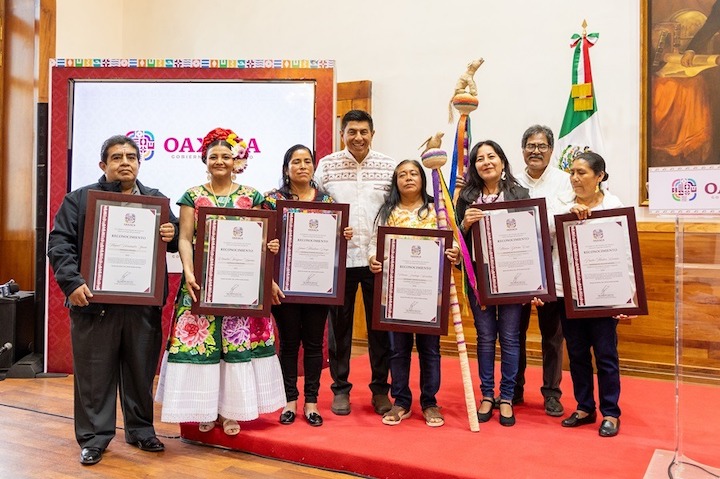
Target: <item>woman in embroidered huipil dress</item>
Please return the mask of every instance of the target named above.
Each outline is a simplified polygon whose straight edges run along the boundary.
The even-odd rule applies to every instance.
[[[198,422],[200,431],[205,432],[212,430],[217,421],[228,435],[238,434],[240,428],[237,422],[255,419],[262,413],[272,412],[283,407],[285,403],[281,371],[274,345],[275,338],[271,319],[233,316],[193,315],[191,311],[192,302],[196,300],[199,287],[193,269],[193,247],[196,232],[198,207],[205,206],[250,209],[261,205],[265,197],[253,188],[234,183],[235,174],[244,170],[247,159],[247,151],[244,143],[231,131],[218,128],[210,132],[203,141],[202,157],[208,168],[209,183],[189,188],[178,202],[181,208],[180,219],[180,254],[183,265],[183,278],[175,303],[174,321],[168,341],[156,397],[163,404],[161,421],[166,422]],[[278,242],[274,240],[267,243],[270,251],[277,252]]]

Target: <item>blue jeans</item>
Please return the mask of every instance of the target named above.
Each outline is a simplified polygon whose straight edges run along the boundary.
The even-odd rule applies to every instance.
[[[390,332],[391,354],[390,364],[391,376],[391,393],[396,405],[409,411],[412,403],[412,393],[409,386],[411,355],[413,347],[413,340],[415,339],[419,356],[420,368],[420,403],[423,410],[437,405],[436,396],[440,386],[440,341],[439,336],[421,334]]]
[[[494,397],[495,384],[494,373],[494,366],[496,343],[499,337],[501,352],[501,368],[500,399],[511,401],[513,397],[519,362],[520,347],[519,336],[522,304],[498,305],[488,305],[483,311],[472,293],[468,295],[477,333],[477,352],[481,385],[480,387],[483,397]]]

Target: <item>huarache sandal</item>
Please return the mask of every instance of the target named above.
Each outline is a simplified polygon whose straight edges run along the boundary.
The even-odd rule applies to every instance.
[[[444,425],[444,416],[440,412],[440,408],[436,406],[432,406],[434,407],[429,407],[423,410],[423,415],[425,419],[426,424],[430,427],[439,427]]]
[[[383,424],[390,425],[395,425],[399,424],[402,420],[407,418],[411,415],[411,411],[407,410],[399,406],[395,405],[387,412],[383,416],[382,420]]]
[[[240,427],[236,420],[230,419],[223,419],[222,424],[223,430],[225,434],[229,436],[233,436],[237,435],[240,431]]]
[[[205,433],[209,432],[213,430],[217,422],[213,421],[211,422],[201,422],[198,424],[198,428],[200,432]]]

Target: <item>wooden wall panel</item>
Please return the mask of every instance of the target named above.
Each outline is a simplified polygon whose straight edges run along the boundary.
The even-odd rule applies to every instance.
[[[33,290],[35,278],[35,233],[36,173],[35,156],[36,142],[35,121],[36,101],[48,102],[48,64],[55,51],[55,0],[40,0],[40,16],[36,19],[36,0],[19,0],[7,2],[3,0],[1,5],[3,33],[2,69],[0,109],[2,116],[2,127],[0,131],[0,249],[3,253],[0,257],[0,283],[13,277],[23,290]],[[35,59],[38,48],[39,72],[36,76]]]
[[[56,29],[56,0],[40,0],[40,16],[38,23],[39,70],[38,87],[38,103],[49,103],[49,60],[55,57]]]
[[[0,249],[4,252],[0,268],[0,283],[13,277],[23,290],[34,290],[34,230],[35,226],[34,207],[35,200],[34,175],[35,126],[34,121],[35,100],[34,93],[35,2],[30,0],[5,2],[4,31],[4,81],[3,98],[2,147],[0,155],[0,190],[3,200],[0,206]]]
[[[340,119],[349,111],[355,109],[363,110],[372,114],[372,81],[355,81],[353,82],[343,82],[337,83],[336,98],[336,109],[337,125],[340,126]],[[338,145],[338,149],[345,148],[339,135],[335,144]]]

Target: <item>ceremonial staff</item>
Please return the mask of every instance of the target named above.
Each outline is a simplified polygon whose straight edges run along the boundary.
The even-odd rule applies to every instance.
[[[447,161],[447,153],[439,148],[431,148],[422,153],[422,162],[425,167],[432,170],[432,174],[435,204],[439,229],[451,229],[461,247],[463,258],[467,258],[467,249],[456,225],[454,215],[449,214],[447,205],[449,205],[449,211],[453,211],[452,201],[440,169]],[[479,424],[477,416],[475,399],[462,323],[462,318],[453,274],[450,274],[450,310],[454,328],[461,370],[466,406],[470,428],[471,432],[479,432]],[[439,146],[440,141],[438,137],[436,141],[430,145]]]
[[[456,181],[457,177],[463,178],[464,169],[468,164],[468,153],[471,141],[471,127],[469,114],[478,107],[477,88],[474,78],[475,71],[485,62],[480,58],[469,63],[466,70],[459,78],[456,84],[454,94],[450,101],[449,108],[449,122],[453,122],[453,108],[457,109],[460,114],[456,131],[452,161],[449,189],[453,194],[453,198],[457,199],[458,190]]]

